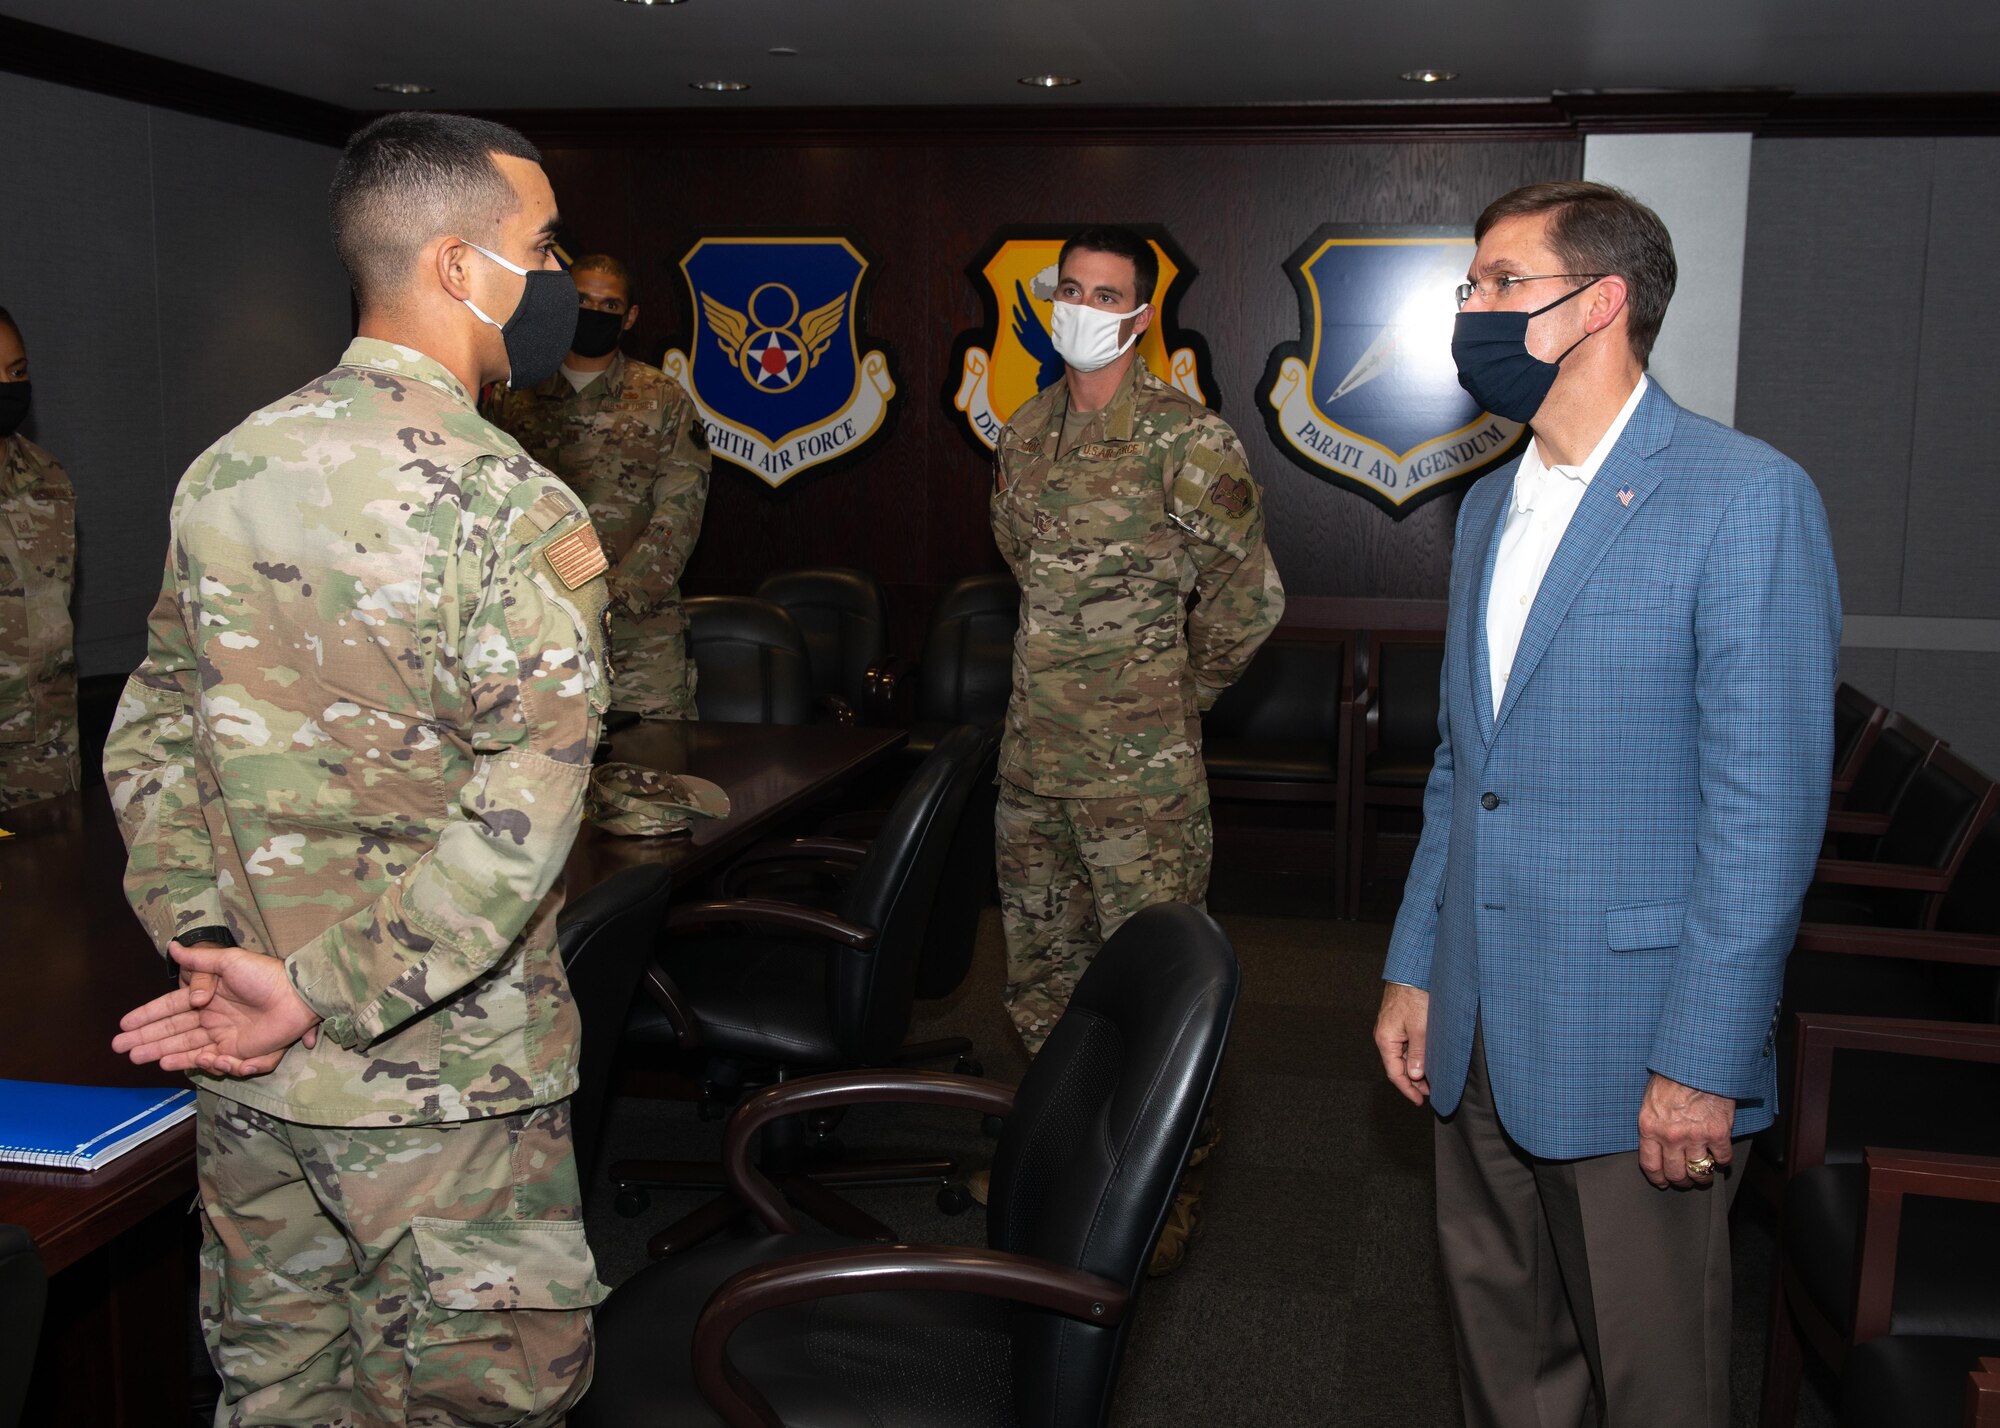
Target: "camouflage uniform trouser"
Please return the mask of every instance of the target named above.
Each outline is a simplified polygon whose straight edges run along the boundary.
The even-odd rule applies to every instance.
[[[363,1128],[313,1127],[282,1121],[203,1089],[199,1094],[197,1158],[204,1222],[201,1275],[203,1333],[223,1386],[217,1428],[282,1425],[388,1428],[392,1425],[556,1425],[588,1386],[594,1345],[590,1307],[604,1296],[584,1234],[567,1101],[511,1116],[419,1127]]]
[[[639,712],[644,718],[664,720],[692,720],[698,717],[695,704],[696,670],[687,653],[685,634],[677,631],[670,633],[646,633],[618,641],[612,651],[613,681],[611,708]]]
[[[70,735],[39,744],[0,744],[0,810],[64,794],[81,786],[78,748],[72,731]]]
[[[1212,834],[1206,788],[1168,796],[1071,799],[1044,797],[1002,779],[996,815],[996,857],[1007,958],[1006,1006],[1030,1053],[1038,1052],[1102,942],[1130,917],[1151,904],[1172,901],[1200,904],[1205,899],[1211,864]]]

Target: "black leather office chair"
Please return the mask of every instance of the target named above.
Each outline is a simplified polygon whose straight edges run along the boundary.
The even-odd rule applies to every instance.
[[[1212,798],[1218,803],[1281,805],[1273,817],[1289,836],[1291,854],[1316,870],[1332,867],[1336,908],[1345,909],[1341,894],[1348,871],[1349,789],[1345,744],[1352,689],[1351,638],[1314,639],[1289,636],[1282,630],[1258,649],[1247,671],[1200,718],[1201,750]]]
[[[922,758],[945,731],[963,724],[983,725],[1003,720],[1011,693],[1013,649],[1019,614],[1019,591],[1010,573],[964,577],[947,590],[934,610],[918,666],[913,672],[893,659],[886,661],[879,689],[890,707],[900,707],[907,690],[914,686],[911,733],[907,751],[912,758]]]
[[[1802,923],[1787,967],[1783,1009],[1775,1040],[1781,1087],[1788,1086],[1795,1060],[1796,1015],[1801,1012],[1876,1016],[2000,1025],[2000,820],[1991,820],[1967,850],[1932,929],[1884,929],[1852,924]],[[1833,1100],[1820,1153],[1827,1164],[1857,1164],[1867,1145],[1914,1144],[1941,1150],[1972,1149],[1987,1145],[1982,1126],[1957,1114],[1956,1105],[1988,1098],[2000,1106],[2000,1067],[1944,1066],[1861,1050],[1843,1058],[1848,1070],[1842,1095]],[[1774,1202],[1780,1196],[1790,1157],[1790,1102],[1784,1099],[1779,1120],[1755,1136],[1749,1181]]]
[[[641,977],[658,947],[670,890],[670,878],[662,866],[644,866],[622,869],[564,907],[558,921],[558,940],[582,1031],[578,1090],[571,1099],[574,1141],[580,1181],[587,1191],[602,1143],[601,1129],[622,1032]]]
[[[872,575],[857,569],[819,568],[778,572],[766,577],[752,593],[785,609],[799,627],[806,642],[816,707],[823,717],[842,723],[865,722],[873,707],[873,676],[886,651],[887,611],[881,588]]]
[[[669,941],[627,1026],[627,1044],[654,1058],[693,1051],[708,1058],[704,1079],[718,1100],[740,1089],[810,1071],[896,1064],[900,1060],[934,903],[972,781],[967,772],[987,762],[991,734],[968,726],[949,732],[910,780],[875,838],[863,848],[840,840],[803,839],[762,849],[760,857],[851,858],[853,868],[837,910],[769,899],[727,899],[680,905],[668,914]],[[882,1228],[822,1187],[809,1156],[804,1124],[788,1121],[774,1126],[764,1145],[767,1170],[815,1217],[865,1235]],[[716,1164],[626,1160],[612,1167],[622,1213],[642,1213],[648,1184],[722,1188],[728,1183]],[[942,1183],[956,1167],[947,1159],[923,1157],[863,1164],[849,1159],[837,1169],[842,1183]],[[742,1204],[725,1194],[652,1238],[655,1255],[673,1254],[719,1230],[742,1213]]]
[[[1856,1344],[1845,1359],[1840,1378],[1838,1428],[2000,1428],[2000,1338],[1985,1339],[1951,1335],[1891,1335]],[[1979,1392],[1985,1403],[1968,1405],[1968,1391]],[[1971,1381],[1975,1373],[1982,1382],[1976,1390]]]
[[[1165,903],[1136,914],[1104,945],[1017,1091],[976,1079],[909,1072],[865,1072],[809,1078],[768,1089],[739,1108],[729,1128],[730,1176],[770,1234],[712,1246],[640,1271],[598,1311],[599,1359],[593,1389],[570,1419],[575,1428],[734,1425],[901,1428],[1080,1428],[1105,1422],[1135,1297],[1185,1163],[1227,1038],[1240,978],[1228,939],[1201,911]],[[804,1233],[782,1199],[748,1162],[758,1124],[868,1100],[941,1105],[1005,1117],[992,1174],[986,1249],[889,1245]]]
[[[0,1224],[0,1327],[0,1393],[0,1428],[13,1428],[19,1423],[33,1371],[46,1301],[46,1271],[32,1238],[23,1227]]]
[[[810,722],[813,704],[810,661],[804,636],[787,611],[767,601],[744,596],[704,596],[683,603],[689,623],[688,648],[697,670],[696,706],[700,719],[712,721],[793,725]]]
[[[1943,898],[1953,886],[1966,851],[2000,806],[2000,784],[1941,745],[1915,770],[1898,799],[1872,856],[1861,860],[1820,858],[1805,898],[1803,916],[1807,922],[1840,922],[1886,927],[1932,927]]]
[[[1254,797],[1266,787],[1283,791],[1281,801],[1330,799],[1339,781],[1342,732],[1350,683],[1348,647],[1343,641],[1291,640],[1275,637],[1260,647],[1242,679],[1223,692],[1202,718],[1202,752],[1212,790],[1217,796]]]
[[[1854,779],[1865,762],[1886,723],[1889,711],[1876,700],[1843,681],[1836,688],[1834,704],[1834,724],[1833,793],[1836,807],[1851,790]]]
[[[1442,633],[1410,632],[1371,637],[1365,671],[1358,681],[1353,704],[1350,767],[1347,909],[1349,917],[1358,914],[1361,889],[1377,842],[1370,814],[1384,808],[1420,809],[1437,747],[1443,643]]]
[[[1887,714],[1845,778],[1836,778],[1831,797],[1826,854],[1844,859],[1874,859],[1879,841],[1898,803],[1919,768],[1925,764],[1944,742],[1901,714]]]
[[[1806,1348],[1844,1376],[1851,1366],[1862,1378],[1852,1388],[1861,1407],[1889,1392],[1900,1406],[1889,1416],[1850,1419],[1878,1428],[1926,1421],[1909,1415],[1908,1375],[1935,1370],[1938,1356],[1969,1349],[1946,1379],[1961,1393],[1983,1345],[2000,1345],[2000,1128],[1991,1091],[1968,1098],[1953,1096],[1939,1081],[1925,1082],[1924,1091],[1950,1124],[1954,1145],[1947,1150],[1924,1142],[1913,1128],[1898,1127],[1891,1149],[1871,1144],[1858,1162],[1834,1163],[1826,1157],[1831,1109],[1853,1092],[1872,1093],[1867,1076],[1840,1072],[1835,1063],[1855,1056],[1921,1058],[1930,1066],[2000,1072],[2000,1027],[1807,1013],[1799,1018],[1797,1063],[1792,1094],[1791,1177],[1785,1188],[1777,1288],[1770,1322],[1761,1421],[1765,1428],[1790,1428]],[[1884,1346],[1855,1356],[1888,1335],[1935,1340],[1927,1350]],[[1933,1396],[1934,1382],[1918,1398]]]

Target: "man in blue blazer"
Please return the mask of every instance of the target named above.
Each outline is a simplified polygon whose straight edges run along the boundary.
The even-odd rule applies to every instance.
[[[1423,832],[1392,939],[1375,1037],[1390,1079],[1407,1098],[1435,1109],[1439,1232],[1468,1423],[1507,1425],[1619,1425],[1727,1425],[1730,1292],[1727,1217],[1749,1135],[1772,1121],[1777,1089],[1771,1042],[1783,971],[1826,817],[1841,608],[1823,506],[1807,474],[1769,446],[1679,408],[1644,372],[1677,275],[1670,238],[1652,211],[1602,184],[1552,182],[1506,194],[1483,213],[1452,346],[1464,386],[1489,410],[1533,427],[1522,458],[1476,484],[1458,514],[1437,753],[1425,796]]]

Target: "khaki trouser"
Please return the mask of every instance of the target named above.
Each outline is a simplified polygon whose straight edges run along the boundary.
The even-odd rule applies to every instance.
[[[1437,1213],[1442,1268],[1456,1333],[1465,1421],[1470,1428],[1575,1428],[1592,1422],[1612,1428],[1729,1428],[1731,1284],[1728,1212],[1748,1159],[1749,1139],[1733,1141],[1733,1164],[1705,1188],[1655,1190],[1639,1170],[1636,1150],[1574,1161],[1545,1160],[1532,1156],[1508,1137],[1495,1111],[1481,1037],[1476,1037],[1463,1099],[1436,1127]]]
[[[594,1345],[590,1308],[604,1297],[584,1235],[567,1102],[505,1117],[420,1127],[328,1128],[287,1123],[202,1089],[198,1107],[197,1163],[204,1217],[201,1272],[202,1330],[223,1387],[216,1425],[333,1425],[356,1428],[559,1423],[588,1386]]]
[[[1199,905],[1205,899],[1212,857],[1212,830],[1205,788],[1167,796],[1084,799],[1045,798],[1002,779],[996,815],[996,857],[1007,954],[1006,1006],[1031,1055],[1039,1050],[1101,944],[1131,916],[1156,903],[1176,901]]]

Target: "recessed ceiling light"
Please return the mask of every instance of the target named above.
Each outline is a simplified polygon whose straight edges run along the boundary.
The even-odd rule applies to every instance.
[[[1458,78],[1458,73],[1449,70],[1424,68],[1402,72],[1400,78],[1406,81],[1427,84],[1446,82]]]
[[[767,52],[770,56],[781,57],[795,57],[800,53],[796,48],[788,46],[771,47]]]
[[[644,6],[665,5],[673,5],[684,3],[684,0],[621,0],[621,3]]]
[[[434,87],[412,82],[384,82],[373,84],[373,89],[380,92],[402,95],[411,95],[435,93]]]
[[[733,80],[711,79],[692,82],[690,87],[702,91],[724,93],[731,93],[745,91],[752,87],[746,82]]]
[[[1082,83],[1079,78],[1052,74],[1041,74],[1021,77],[1017,82],[1027,86],[1054,89],[1052,88],[1072,86]]]

